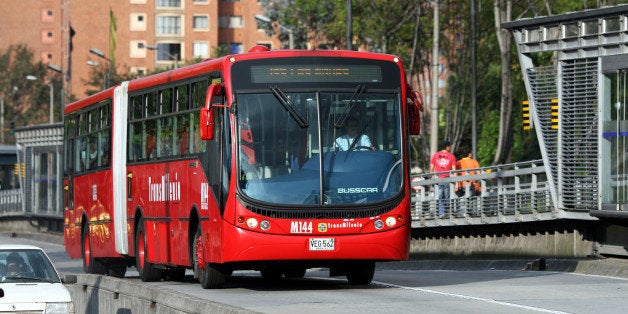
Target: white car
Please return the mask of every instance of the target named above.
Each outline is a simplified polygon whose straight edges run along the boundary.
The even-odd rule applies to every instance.
[[[0,245],[0,313],[11,312],[46,313],[75,313],[74,306],[69,292],[63,283],[76,283],[76,275],[66,275],[61,279],[49,258],[41,248],[29,245]]]

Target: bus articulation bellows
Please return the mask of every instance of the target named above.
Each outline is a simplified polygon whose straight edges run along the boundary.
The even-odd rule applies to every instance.
[[[136,266],[142,281],[183,278],[187,269],[192,269],[203,288],[219,288],[234,270],[259,270],[264,279],[299,278],[311,267],[329,267],[331,275],[346,275],[349,284],[368,284],[372,280],[376,262],[408,259],[410,235],[409,135],[420,133],[421,95],[408,86],[400,58],[390,55],[348,51],[271,51],[258,46],[248,53],[207,60],[190,66],[129,81],[65,106],[64,243],[71,258],[83,258],[84,272],[124,277],[128,266]]]

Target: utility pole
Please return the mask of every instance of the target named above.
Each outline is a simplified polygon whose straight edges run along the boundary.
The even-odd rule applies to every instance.
[[[472,96],[472,155],[474,159],[477,159],[477,101],[476,86],[477,88],[476,75],[477,62],[476,51],[476,21],[475,0],[471,0],[471,47],[472,69],[472,89],[471,87]]]
[[[347,20],[346,22],[347,26],[347,30],[346,34],[347,38],[347,50],[352,50],[352,4],[352,0],[347,0],[346,3],[347,17],[346,15]]]
[[[434,10],[434,17],[433,34],[434,42],[432,56],[432,77],[430,86],[431,98],[430,104],[431,108],[430,127],[430,147],[431,155],[437,152],[438,148],[438,123],[439,125],[438,116],[439,118],[438,109],[439,74],[439,7],[438,0],[433,2]]]
[[[0,127],[2,131],[0,134],[0,143],[3,144],[4,144],[4,137],[5,132],[4,127],[4,97],[0,97]]]

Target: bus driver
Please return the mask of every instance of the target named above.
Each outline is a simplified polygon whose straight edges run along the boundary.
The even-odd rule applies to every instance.
[[[365,134],[358,134],[358,128],[359,124],[357,118],[348,118],[345,124],[345,129],[346,133],[335,140],[335,149],[340,151],[357,150],[374,150],[374,147],[371,142],[369,137]]]

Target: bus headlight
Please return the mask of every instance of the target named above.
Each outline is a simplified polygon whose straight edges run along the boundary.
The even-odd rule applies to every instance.
[[[252,229],[257,228],[258,224],[258,223],[257,219],[253,218],[248,218],[246,222],[247,226]]]
[[[374,227],[378,230],[382,229],[384,224],[382,220],[380,219],[378,219],[374,221]]]
[[[396,223],[397,221],[394,216],[393,218],[391,215],[391,217],[387,217],[385,221],[387,226],[389,227],[393,227]]]
[[[264,220],[260,222],[260,228],[265,231],[270,229],[270,222],[266,220]]]

